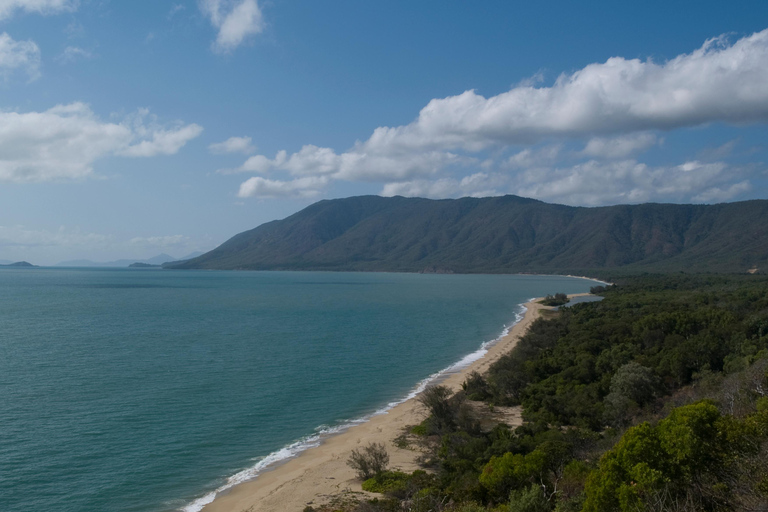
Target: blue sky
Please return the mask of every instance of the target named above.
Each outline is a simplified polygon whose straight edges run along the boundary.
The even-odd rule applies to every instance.
[[[320,199],[365,194],[447,197],[517,194],[556,203],[590,206],[648,201],[710,203],[767,197],[768,45],[768,4],[763,0],[731,2],[539,2],[393,1],[385,2],[257,0],[0,0],[0,260],[25,260],[44,265],[70,259],[148,258],[162,252],[177,256],[214,247],[236,233],[288,215]]]

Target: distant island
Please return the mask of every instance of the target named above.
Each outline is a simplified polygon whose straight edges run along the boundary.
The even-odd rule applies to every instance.
[[[552,273],[594,275],[605,269],[624,272],[701,272],[760,273],[768,261],[768,201],[760,200],[710,205],[645,204],[598,207],[570,207],[509,195],[500,197],[435,200],[419,198],[364,196],[320,201],[283,220],[270,222],[236,235],[212,251],[187,261],[166,263],[163,268],[184,269],[318,270],[423,272],[432,273]]]
[[[54,266],[61,267],[127,267],[131,266],[135,263],[147,264],[153,266],[159,266],[164,263],[170,262],[183,261],[202,255],[202,252],[194,252],[181,258],[177,258],[173,256],[163,253],[147,259],[123,259],[104,262],[99,262],[86,259],[71,260],[59,262]]]
[[[136,262],[129,265],[127,266],[130,268],[161,268],[161,265],[138,262]]]
[[[37,266],[25,261],[20,261],[13,263],[0,265],[0,267],[7,267],[26,268],[30,268],[37,267]]]

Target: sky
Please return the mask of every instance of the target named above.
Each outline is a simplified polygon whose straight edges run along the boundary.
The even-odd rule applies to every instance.
[[[367,194],[447,198],[514,194],[553,203],[589,206],[651,202],[712,203],[768,198],[768,4],[765,0],[646,2],[544,0],[537,2],[440,0],[369,2],[346,0],[0,0],[0,261],[26,260],[43,266],[80,258],[96,261],[149,258],[163,252],[176,257],[213,248],[239,232],[291,214],[318,200]]]

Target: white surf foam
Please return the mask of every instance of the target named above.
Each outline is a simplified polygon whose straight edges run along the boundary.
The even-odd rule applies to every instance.
[[[299,455],[306,450],[320,445],[324,438],[340,433],[356,425],[366,422],[375,416],[385,414],[393,408],[415,397],[427,388],[430,384],[443,377],[459,371],[485,356],[489,348],[508,335],[512,327],[523,319],[526,309],[524,304],[519,304],[514,321],[510,324],[505,326],[500,335],[494,339],[482,343],[479,349],[465,356],[457,362],[444,369],[432,374],[418,383],[415,388],[404,397],[391,402],[372,413],[353,420],[349,420],[335,426],[322,426],[317,428],[314,434],[307,436],[264,457],[259,459],[257,463],[229,477],[223,485],[199,498],[180,509],[183,512],[200,512],[206,505],[210,503],[221,493],[237,485],[254,479],[261,473],[275,465],[286,461]],[[532,298],[525,302],[531,302]]]

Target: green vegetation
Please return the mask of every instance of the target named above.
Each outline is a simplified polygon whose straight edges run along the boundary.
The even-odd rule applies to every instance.
[[[384,493],[385,492],[394,492],[405,488],[412,476],[402,472],[394,471],[382,471],[373,477],[363,482],[362,485],[363,490],[370,492]]]
[[[629,278],[603,290],[605,300],[564,308],[553,318],[537,321],[512,352],[499,359],[486,375],[470,374],[461,391],[454,394],[439,386],[428,389],[420,398],[430,417],[412,430],[421,440],[427,472],[381,472],[364,484],[369,491],[382,493],[380,500],[355,502],[337,510],[361,512],[410,510],[468,512],[729,511],[765,510],[768,499],[768,279],[762,276],[697,276],[677,275]],[[483,400],[488,406],[521,405],[526,423],[514,429],[502,424],[482,429],[477,406],[470,407],[471,400]]]
[[[540,302],[546,306],[560,306],[564,305],[568,303],[570,299],[568,297],[565,293],[557,293],[554,295],[548,295]]]
[[[762,409],[742,419],[723,415],[713,403],[702,401],[675,409],[655,426],[645,422],[628,430],[614,448],[603,456],[596,471],[588,479],[585,490],[586,498],[583,508],[584,512],[598,512],[606,510],[634,511],[650,508],[667,511],[674,503],[686,503],[686,510],[752,510],[750,502],[767,502],[768,463],[765,459],[765,447],[768,430],[768,414]]]
[[[738,272],[764,268],[768,258],[768,200],[711,205],[644,204],[589,208],[555,205],[513,196],[443,200],[396,197],[363,196],[320,201],[283,220],[270,222],[235,236],[212,251],[191,260],[165,265],[171,268],[242,269],[267,270],[323,270],[488,273],[509,273],[530,272],[605,275],[606,269],[637,273],[641,271]]]

